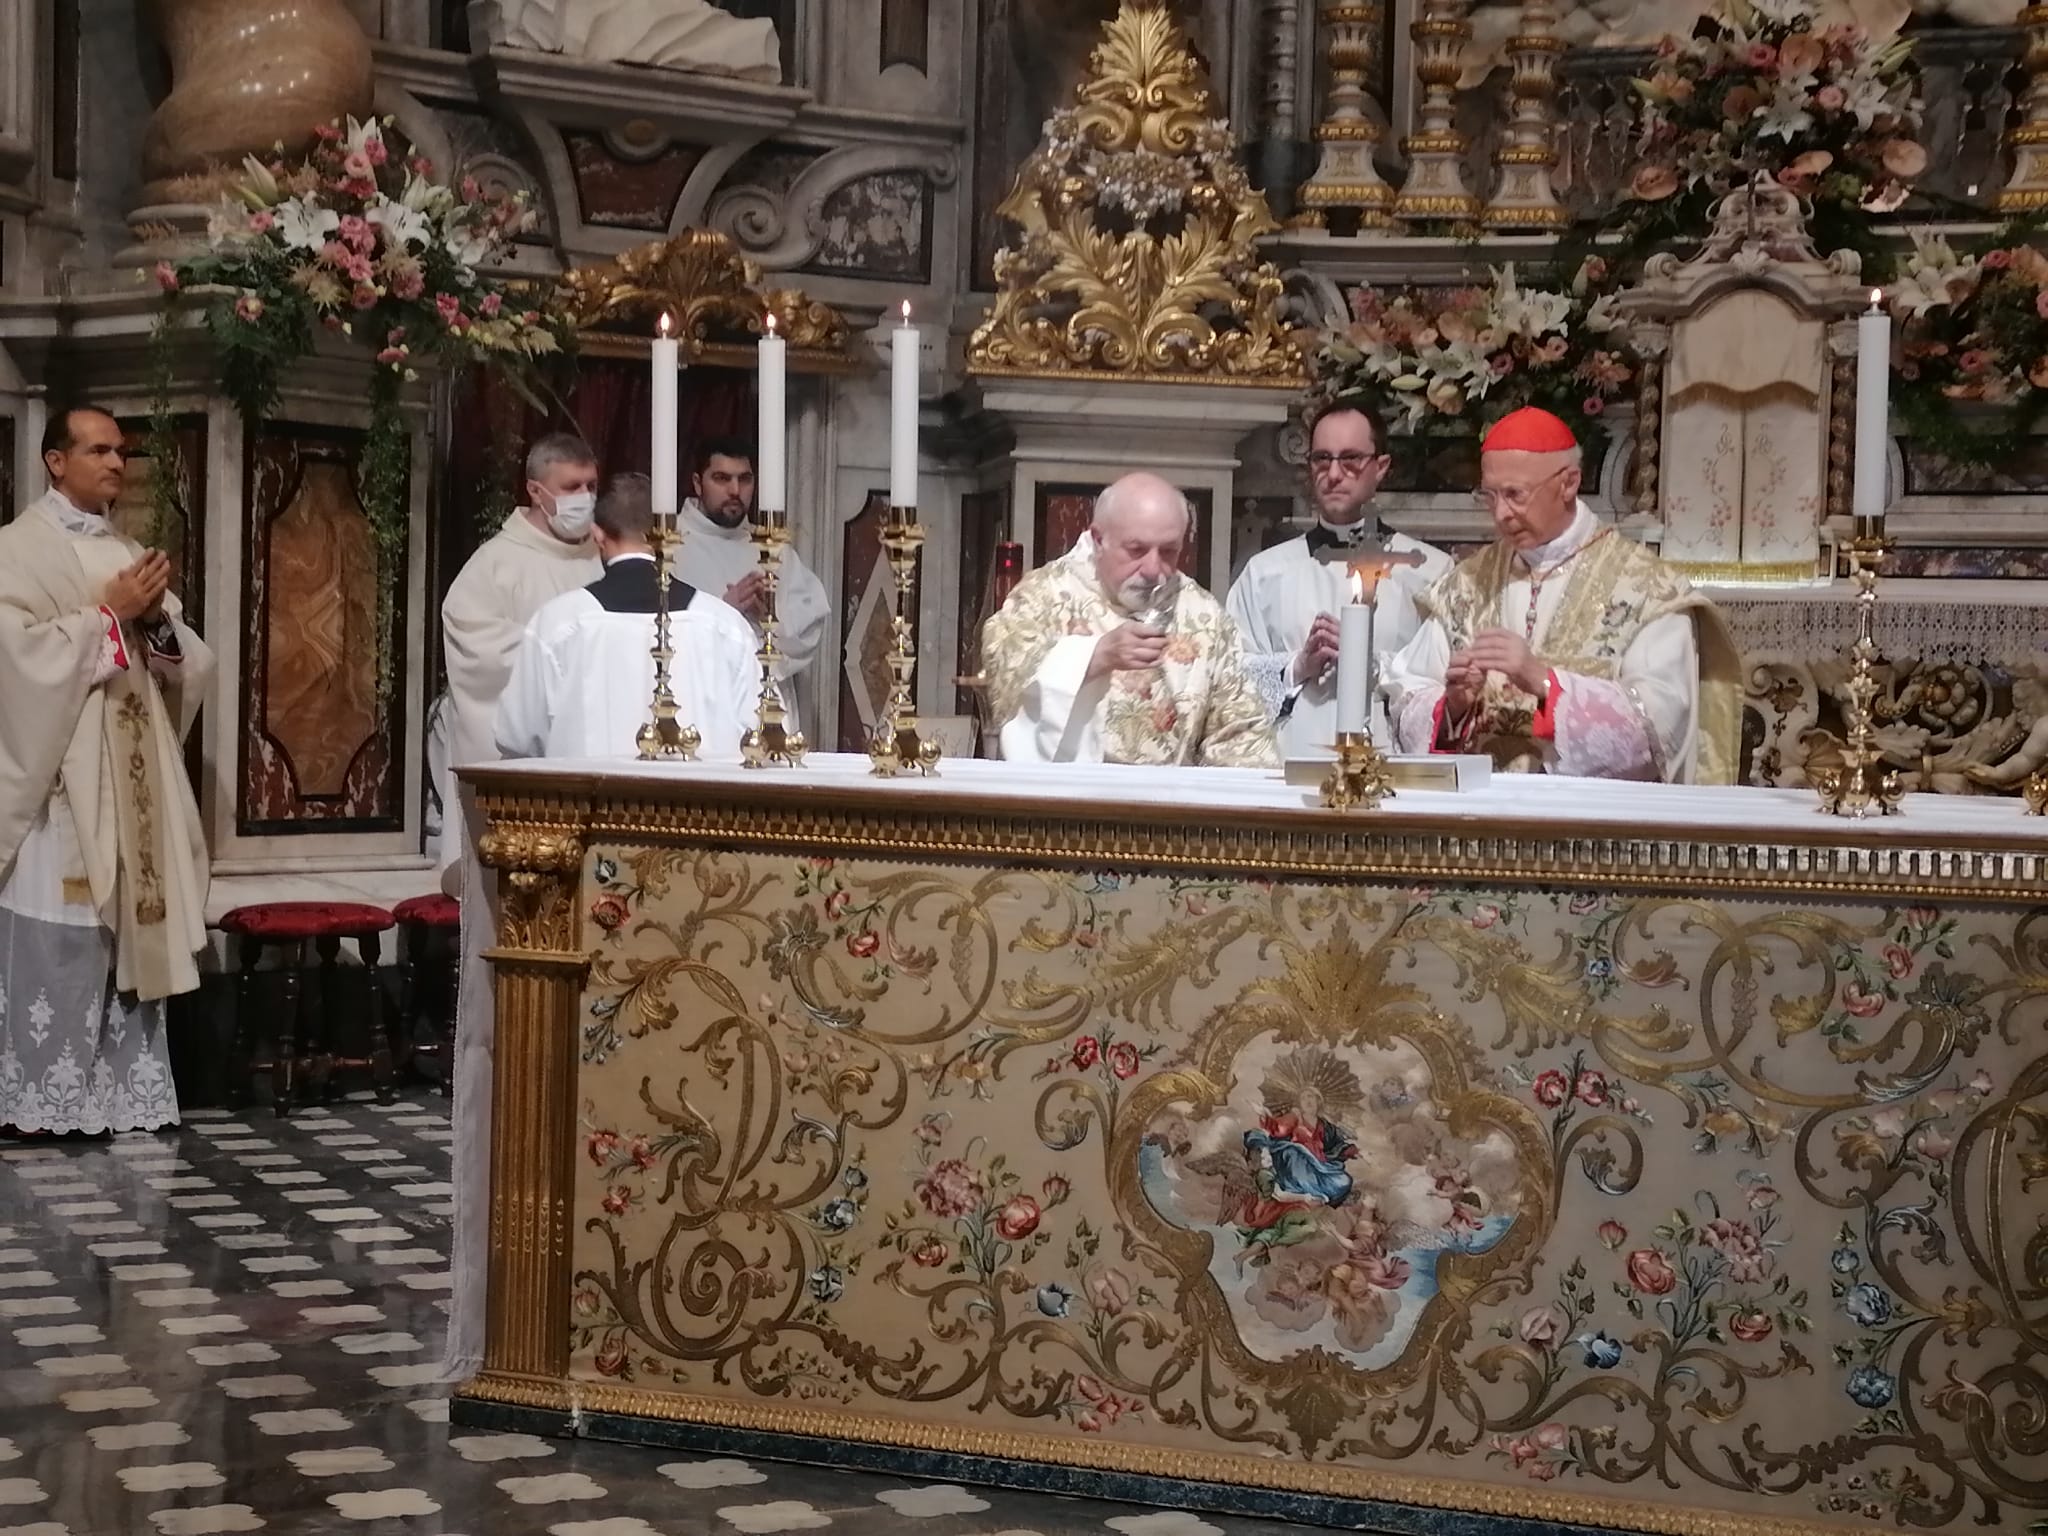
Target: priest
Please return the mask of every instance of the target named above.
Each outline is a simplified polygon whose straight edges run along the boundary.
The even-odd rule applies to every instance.
[[[1095,501],[1092,525],[1069,551],[1027,576],[984,626],[982,651],[993,720],[1000,722],[1001,756],[1010,761],[1102,762],[1147,765],[1270,766],[1278,762],[1267,711],[1249,677],[1236,630],[1212,595],[1178,573],[1181,554],[1192,534],[1192,509],[1179,489],[1155,475],[1137,472],[1112,483]]]
[[[183,746],[212,674],[213,655],[182,618],[165,555],[141,549],[115,531],[107,517],[124,484],[124,433],[113,417],[96,409],[52,412],[42,448],[51,490],[0,531],[0,1125],[19,1133],[104,1133],[176,1125],[178,1111],[165,1035],[165,1000],[197,989],[209,871],[203,828],[184,763]]]
[[[1308,466],[1317,522],[1308,532],[1253,555],[1231,587],[1225,608],[1243,638],[1249,671],[1274,717],[1282,753],[1290,758],[1328,754],[1336,738],[1337,612],[1350,600],[1347,567],[1324,557],[1334,552],[1378,550],[1418,556],[1420,565],[1397,566],[1377,584],[1374,645],[1383,654],[1398,652],[1418,627],[1414,599],[1453,564],[1444,552],[1400,534],[1383,535],[1371,503],[1389,465],[1382,421],[1362,403],[1340,399],[1319,409],[1311,420]],[[1383,705],[1376,694],[1372,702],[1374,738],[1384,744],[1390,739]]]
[[[497,760],[493,722],[527,623],[547,600],[587,585],[603,573],[591,532],[600,474],[594,453],[579,436],[556,432],[533,442],[526,458],[526,499],[499,531],[470,557],[452,583],[442,608],[444,652],[451,713],[447,759],[450,769]],[[459,894],[462,841],[452,784],[445,787],[441,849],[442,885],[451,894]]]
[[[1499,538],[1436,582],[1417,604],[1422,623],[1390,668],[1397,743],[1408,752],[1484,752],[1500,770],[1670,782],[1733,783],[1740,721],[1740,658],[1717,612],[1676,570],[1599,518],[1579,498],[1582,449],[1562,419],[1532,406],[1504,416],[1482,439],[1479,501],[1490,514]]]
[[[655,521],[648,477],[621,474],[597,502],[594,535],[606,573],[590,586],[553,598],[529,621],[497,714],[496,745],[506,757],[628,758],[636,755],[638,731],[651,719],[659,571],[648,539]],[[669,587],[671,684],[681,723],[696,727],[707,760],[739,762],[741,737],[757,716],[758,693],[754,635],[745,621],[721,599],[673,579]]]
[[[766,608],[766,582],[752,537],[751,520],[755,499],[753,445],[735,438],[712,438],[697,445],[691,497],[684,504],[677,524],[683,539],[675,563],[676,573],[700,590],[717,595],[749,621],[758,636]],[[779,563],[775,598],[777,621],[777,680],[781,685],[789,730],[800,728],[793,680],[813,665],[827,631],[831,608],[823,584],[805,564],[793,545],[785,545]]]

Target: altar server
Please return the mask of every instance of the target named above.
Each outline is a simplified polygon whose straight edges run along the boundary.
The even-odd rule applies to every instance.
[[[993,720],[999,721],[1002,756],[1011,761],[1103,762],[1148,765],[1267,766],[1278,762],[1267,712],[1248,676],[1237,631],[1213,596],[1178,573],[1178,561],[1192,530],[1192,510],[1180,490],[1155,475],[1138,472],[1114,482],[1096,499],[1092,527],[1064,554],[1027,576],[983,627],[983,654]]]
[[[496,745],[508,757],[634,757],[637,733],[651,719],[659,571],[648,538],[654,522],[649,481],[644,475],[621,475],[614,480],[597,505],[594,536],[606,568],[598,582],[547,601],[526,627],[497,716]],[[680,722],[698,729],[705,759],[738,761],[741,734],[756,720],[758,693],[754,637],[745,620],[723,601],[673,578],[669,587],[671,683]]]
[[[1480,502],[1489,510],[1500,538],[1433,585],[1417,604],[1422,626],[1391,666],[1397,739],[1407,750],[1485,752],[1502,770],[1673,782],[1732,783],[1740,724],[1739,656],[1717,612],[1675,569],[1601,521],[1580,501],[1581,449],[1565,423],[1549,412],[1527,407],[1503,418],[1482,440]]]
[[[1336,673],[1339,610],[1350,598],[1347,568],[1319,557],[1330,550],[1377,548],[1422,556],[1422,565],[1397,567],[1377,586],[1374,644],[1383,657],[1399,651],[1418,627],[1413,599],[1453,566],[1444,552],[1398,533],[1383,537],[1371,502],[1389,465],[1381,420],[1357,402],[1340,401],[1322,407],[1312,418],[1308,464],[1317,524],[1306,533],[1252,556],[1230,590],[1225,608],[1243,638],[1250,674],[1275,718],[1281,750],[1287,758],[1329,754],[1337,732]],[[1383,746],[1391,741],[1382,700],[1373,698],[1373,736]]]
[[[697,445],[691,498],[685,501],[679,520],[682,544],[675,563],[676,573],[702,591],[720,596],[754,626],[757,634],[765,611],[766,587],[750,525],[756,494],[752,444],[733,438],[713,438]],[[783,547],[778,570],[776,595],[778,670],[790,730],[799,729],[794,679],[813,665],[827,631],[831,607],[822,582],[808,569],[793,544]]]
[[[590,535],[600,474],[594,453],[581,438],[561,432],[543,437],[530,446],[526,462],[526,503],[514,511],[501,530],[473,554],[452,583],[442,608],[444,650],[451,717],[447,758],[452,780],[444,786],[444,830],[441,842],[442,884],[451,894],[459,894],[462,839],[452,784],[453,768],[497,760],[493,724],[526,624],[546,601],[589,584],[603,573]]]
[[[165,1033],[165,999],[198,988],[195,954],[204,945],[209,866],[201,820],[184,764],[183,745],[213,672],[213,654],[181,618],[168,559],[117,534],[106,518],[123,485],[123,431],[112,417],[95,409],[53,412],[42,449],[51,489],[0,532],[0,1125],[17,1132],[98,1133],[163,1127],[179,1121]]]

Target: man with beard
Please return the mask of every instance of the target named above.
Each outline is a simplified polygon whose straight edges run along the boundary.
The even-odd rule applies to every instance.
[[[1419,554],[1421,566],[1398,566],[1376,586],[1374,646],[1385,657],[1401,650],[1418,626],[1413,600],[1453,564],[1443,552],[1397,533],[1383,537],[1371,503],[1388,466],[1383,426],[1374,414],[1356,403],[1340,400],[1323,407],[1312,419],[1308,465],[1317,523],[1308,533],[1253,555],[1231,588],[1225,607],[1243,637],[1250,674],[1273,713],[1283,755],[1294,758],[1328,754],[1337,734],[1336,669],[1339,608],[1349,600],[1347,567],[1322,558],[1326,552],[1353,549]],[[1373,737],[1384,746],[1392,741],[1377,691],[1371,702]]]
[[[684,503],[676,523],[682,540],[673,558],[673,574],[700,591],[718,596],[750,622],[758,638],[766,606],[766,583],[750,528],[755,496],[754,452],[751,443],[723,436],[703,441],[696,450],[691,498]],[[800,728],[793,679],[813,664],[826,633],[831,608],[823,585],[805,564],[793,545],[785,545],[780,559],[776,592],[778,669],[789,730]]]
[[[1071,550],[1029,575],[984,626],[983,647],[992,718],[999,723],[1005,760],[1261,767],[1278,761],[1266,710],[1247,676],[1237,631],[1213,596],[1179,574],[1180,554],[1192,531],[1192,510],[1181,491],[1154,474],[1136,472],[1108,486],[1095,501],[1092,525]]]

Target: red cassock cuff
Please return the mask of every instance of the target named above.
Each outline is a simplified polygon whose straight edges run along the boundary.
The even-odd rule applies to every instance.
[[[1539,741],[1554,741],[1556,733],[1556,709],[1561,699],[1562,689],[1556,671],[1552,669],[1546,673],[1545,689],[1533,719],[1532,736]]]
[[[110,609],[102,605],[99,610],[106,622],[106,641],[111,650],[111,660],[115,670],[124,671],[129,668],[129,659],[124,636],[118,618]]]

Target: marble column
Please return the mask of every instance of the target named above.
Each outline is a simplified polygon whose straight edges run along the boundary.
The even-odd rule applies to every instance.
[[[172,88],[152,117],[143,147],[144,203],[131,218],[131,225],[185,225],[184,209],[213,200],[247,153],[267,154],[281,141],[290,152],[307,144],[316,125],[343,115],[368,116],[372,110],[372,63],[369,43],[346,0],[149,0],[147,16],[169,58]]]

